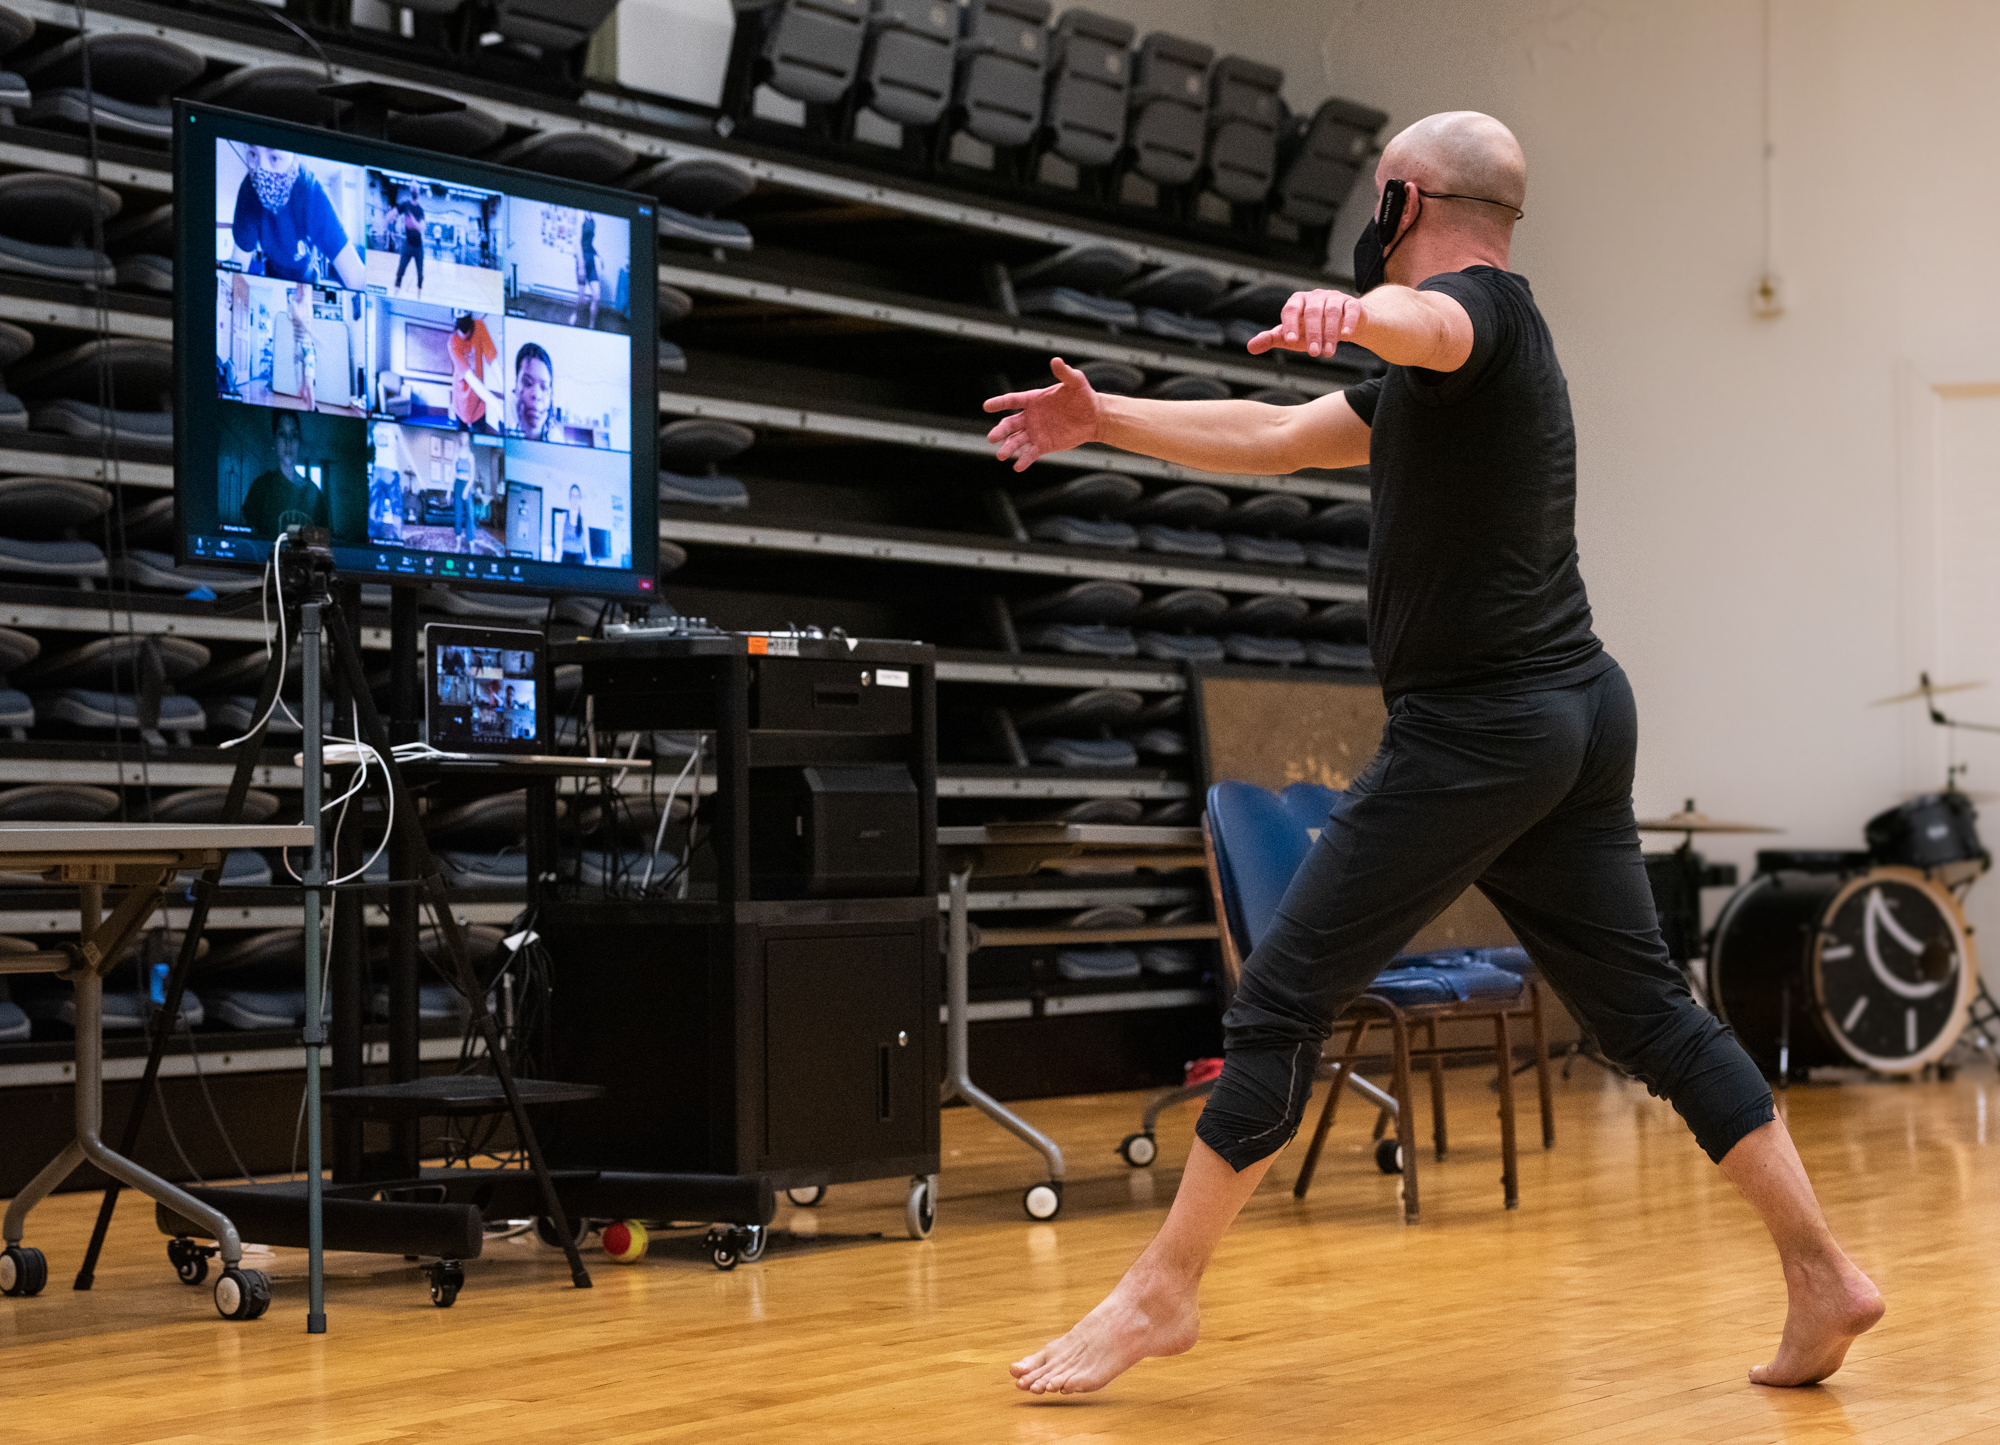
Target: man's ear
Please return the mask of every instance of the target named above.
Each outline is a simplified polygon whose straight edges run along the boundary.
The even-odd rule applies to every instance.
[[[1423,207],[1423,196],[1416,183],[1413,181],[1406,184],[1404,192],[1405,197],[1400,226],[1394,241],[1400,241],[1414,227]]]

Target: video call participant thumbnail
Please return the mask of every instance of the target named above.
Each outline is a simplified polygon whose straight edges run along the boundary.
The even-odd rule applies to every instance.
[[[365,265],[320,182],[295,152],[253,145],[246,148],[247,173],[239,185],[231,233],[239,262],[255,273],[296,282],[334,283],[352,289],[361,289]]]
[[[313,483],[299,462],[302,438],[299,414],[291,410],[271,409],[271,449],[276,465],[255,476],[242,502],[242,519],[259,538],[273,539],[294,525],[328,526],[328,503],[323,489]]]
[[[499,349],[484,320],[469,313],[459,315],[447,343],[452,363],[451,407],[454,418],[469,428],[485,433],[497,430],[488,414],[498,420],[501,408],[487,380],[487,371],[499,358]]]
[[[512,420],[512,433],[527,440],[549,441],[549,425],[553,411],[554,363],[548,352],[537,342],[526,342],[516,353],[514,361],[514,416]]]

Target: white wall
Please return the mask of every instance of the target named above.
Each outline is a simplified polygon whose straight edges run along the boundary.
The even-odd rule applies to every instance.
[[[1949,499],[2000,481],[1997,454],[1950,458],[1954,408],[2000,378],[2000,298],[1991,267],[2000,226],[2000,96],[1989,61],[2000,49],[2000,7],[1977,0],[1771,0],[1774,253],[1788,308],[1779,320],[1754,319],[1749,296],[1763,265],[1764,4],[1742,0],[1225,0],[1204,39],[1286,68],[1295,108],[1335,92],[1390,111],[1393,130],[1436,109],[1477,108],[1497,114],[1519,133],[1530,160],[1529,198],[1513,261],[1534,283],[1570,376],[1580,442],[1579,542],[1601,634],[1634,678],[1645,726],[1636,792],[1641,812],[1670,811],[1692,794],[1708,812],[1784,825],[1784,846],[1858,846],[1862,821],[1904,794],[1942,782],[1944,745],[1915,709],[1869,709],[1868,700],[1910,686],[1922,665],[2000,681],[2000,593],[1938,582],[1940,558],[2000,560],[2000,519]],[[1965,741],[1969,788],[2000,788],[2000,737]],[[2000,879],[1975,890],[1972,913],[2000,941]],[[1958,698],[1966,715],[2000,720],[2000,687]],[[1748,864],[1756,843],[1716,840],[1705,851]],[[2000,844],[2000,797],[1986,831]]]

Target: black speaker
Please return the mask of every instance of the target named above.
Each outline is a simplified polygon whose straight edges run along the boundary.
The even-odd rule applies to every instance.
[[[761,767],[750,770],[750,853],[752,894],[764,898],[899,896],[920,891],[922,866],[919,793],[907,767],[901,764],[823,764],[797,767]]]

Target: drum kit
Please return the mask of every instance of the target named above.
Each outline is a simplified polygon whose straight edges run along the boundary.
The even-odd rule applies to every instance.
[[[1679,850],[1647,857],[1670,953],[1696,976],[1711,1010],[1732,1029],[1761,1068],[1783,1086],[1815,1066],[1857,1066],[1903,1076],[1939,1066],[1970,1025],[1980,1048],[2000,1057],[2000,1010],[1980,976],[1962,900],[1993,861],[1979,840],[1972,798],[1956,786],[1960,767],[1952,764],[1945,791],[1920,795],[1868,821],[1865,851],[1759,850],[1756,874],[1730,897],[1705,941],[1700,926],[1700,887],[1735,884],[1734,868],[1709,866],[1693,848],[1697,835],[1769,833],[1778,829],[1708,818],[1689,803],[1681,813],[1638,821],[1640,831],[1683,833]],[[1925,674],[1919,688],[1882,704],[1924,700],[1936,725],[2000,733],[2000,727],[1953,721],[1938,710],[1934,696],[1979,685],[1934,686]]]

